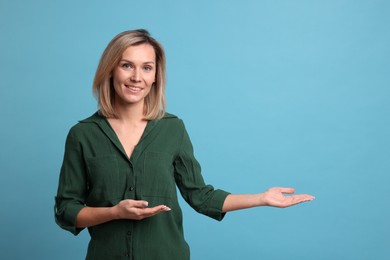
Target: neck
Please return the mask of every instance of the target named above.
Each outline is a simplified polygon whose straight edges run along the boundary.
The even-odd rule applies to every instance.
[[[140,122],[145,121],[144,114],[144,105],[143,101],[135,104],[125,104],[127,105],[121,104],[116,104],[115,107],[118,116],[117,120],[128,123],[136,123]]]

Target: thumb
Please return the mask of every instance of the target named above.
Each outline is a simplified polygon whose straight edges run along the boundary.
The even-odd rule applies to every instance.
[[[132,207],[133,205],[133,207],[142,208],[146,208],[148,206],[148,202],[147,201],[139,200],[134,200],[133,203]]]
[[[275,191],[287,194],[293,194],[295,191],[295,189],[293,188],[277,187],[273,187],[275,188],[271,188]]]

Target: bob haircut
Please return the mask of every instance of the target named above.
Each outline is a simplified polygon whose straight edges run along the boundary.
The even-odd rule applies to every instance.
[[[149,44],[154,48],[156,59],[156,71],[155,80],[149,93],[145,98],[144,115],[147,120],[161,119],[164,115],[166,111],[165,84],[166,82],[166,63],[164,49],[155,39],[150,36],[149,32],[143,29],[133,30],[125,31],[115,36],[107,46],[102,55],[94,77],[93,88],[93,92],[98,101],[98,106],[101,114],[108,118],[117,118],[118,116],[115,110],[115,91],[113,87],[112,74],[114,70],[119,63],[125,50],[129,47],[144,44]]]

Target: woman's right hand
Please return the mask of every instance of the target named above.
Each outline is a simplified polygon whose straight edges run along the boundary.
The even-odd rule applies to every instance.
[[[121,201],[116,205],[111,207],[85,207],[80,210],[77,216],[76,223],[75,222],[76,227],[81,228],[93,226],[117,219],[124,219],[141,220],[153,216],[162,212],[170,211],[171,209],[165,205],[161,205],[150,208],[147,208],[148,204],[146,201],[126,199]]]
[[[148,203],[147,201],[126,199],[121,201],[116,205],[112,208],[114,216],[118,219],[124,219],[141,220],[155,215],[159,213],[168,211],[172,210],[168,206],[164,205],[160,205],[150,208],[147,207]]]

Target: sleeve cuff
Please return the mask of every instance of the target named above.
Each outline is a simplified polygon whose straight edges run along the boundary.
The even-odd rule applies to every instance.
[[[85,228],[77,228],[76,225],[76,221],[77,215],[81,209],[85,207],[86,206],[78,204],[76,205],[67,205],[67,206],[66,210],[62,209],[57,209],[57,207],[55,207],[55,221],[61,228],[70,232],[75,235],[77,235]]]
[[[205,206],[206,206],[206,211],[204,212],[200,212],[216,220],[220,221],[225,217],[226,213],[222,211],[223,205],[226,198],[230,193],[220,189],[214,191],[213,197],[209,200]]]

